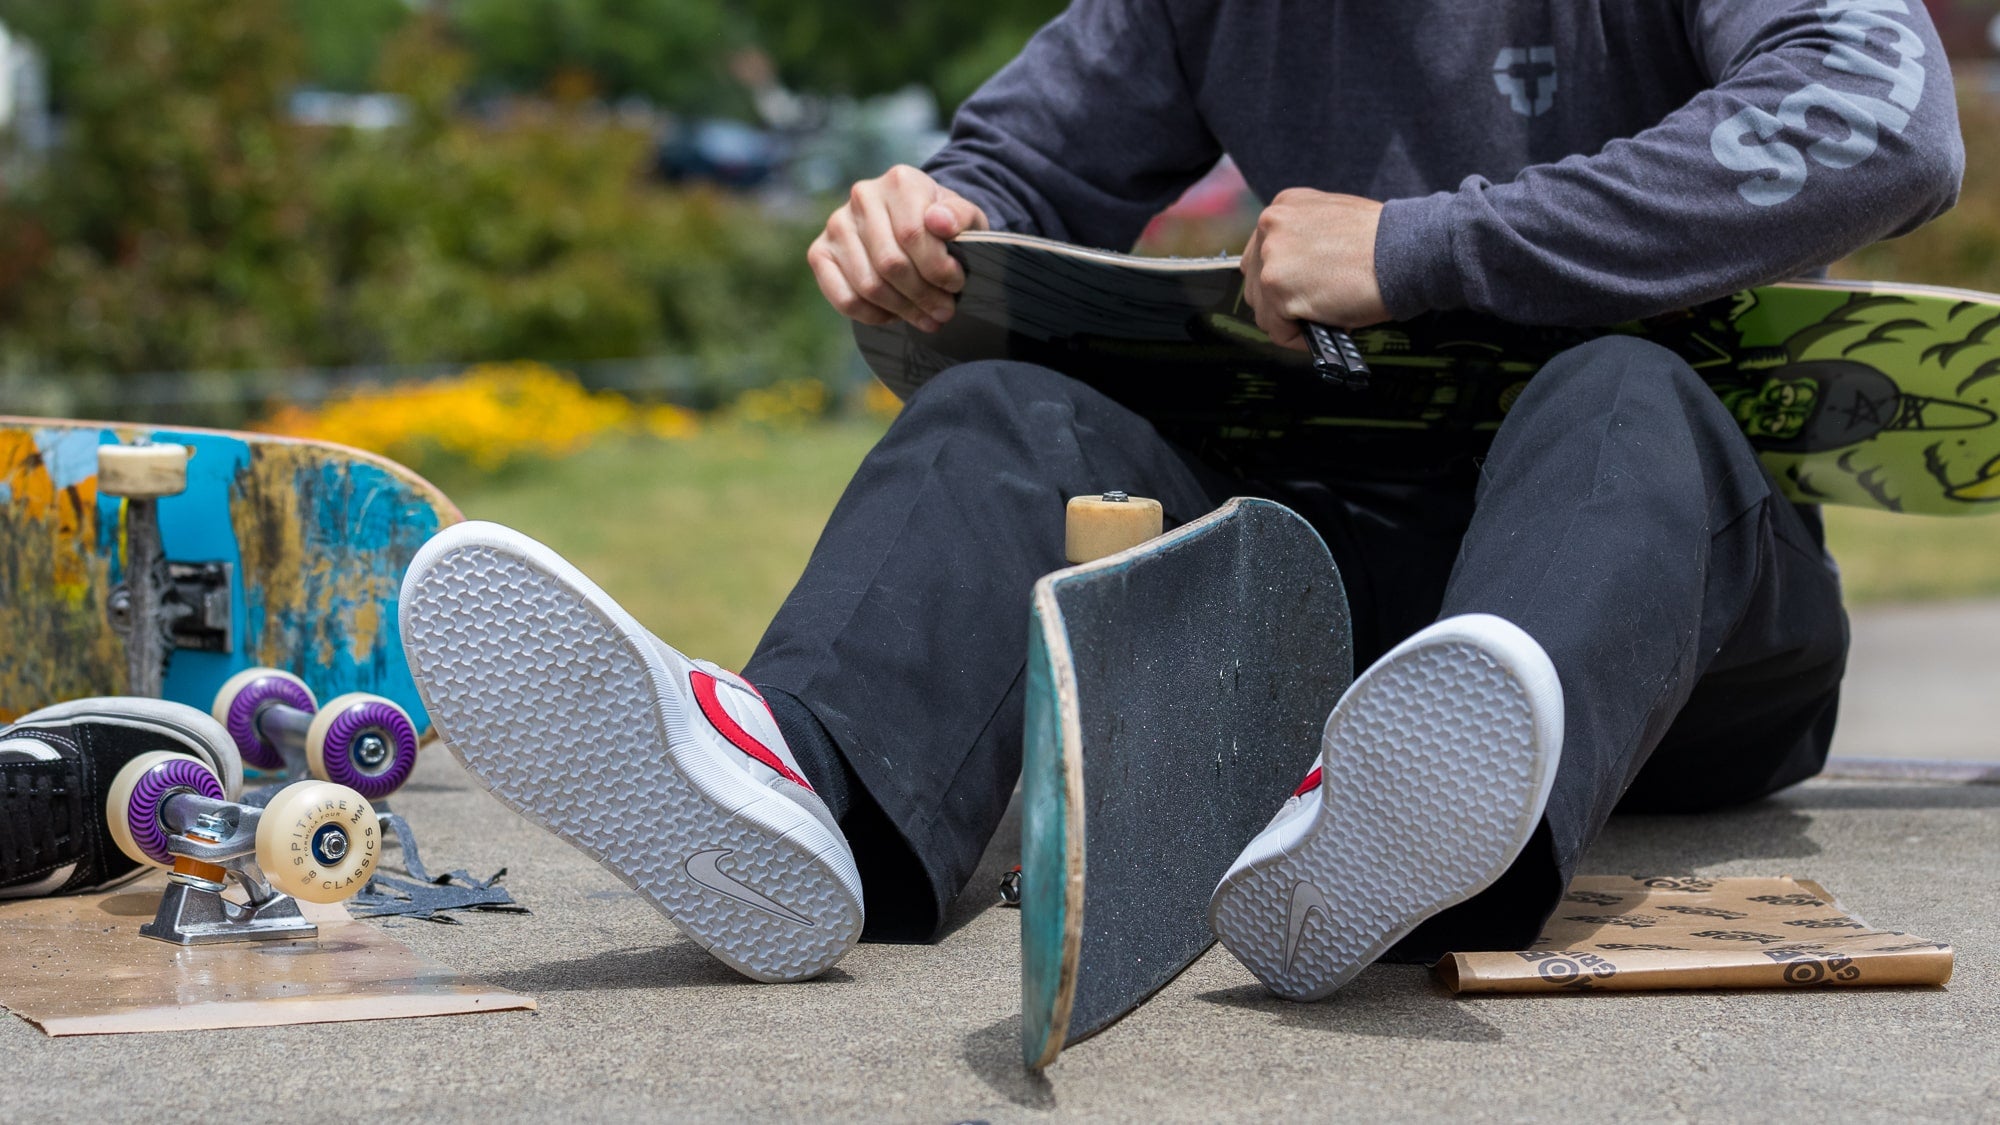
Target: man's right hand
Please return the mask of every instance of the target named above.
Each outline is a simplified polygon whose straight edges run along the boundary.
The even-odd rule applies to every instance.
[[[898,164],[882,176],[855,184],[848,202],[833,213],[807,252],[807,260],[824,295],[837,311],[858,322],[879,325],[902,319],[925,331],[934,331],[954,314],[954,295],[964,288],[963,270],[947,251],[946,243],[964,231],[989,229],[985,214],[976,206],[914,167]]]

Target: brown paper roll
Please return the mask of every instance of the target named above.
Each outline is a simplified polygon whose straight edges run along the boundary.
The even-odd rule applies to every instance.
[[[1163,508],[1157,500],[1140,497],[1126,497],[1124,493],[1110,492],[1100,496],[1078,496],[1067,502],[1065,556],[1072,564],[1091,561],[1136,545],[1161,534],[1163,527]]]

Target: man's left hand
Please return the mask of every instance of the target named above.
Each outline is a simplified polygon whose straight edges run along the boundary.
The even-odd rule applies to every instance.
[[[1358,329],[1390,318],[1379,291],[1373,255],[1382,204],[1363,198],[1296,188],[1282,191],[1262,213],[1242,260],[1246,299],[1254,310],[1257,325],[1277,344],[1302,351],[1307,347],[1299,322],[1309,320],[1344,329]]]

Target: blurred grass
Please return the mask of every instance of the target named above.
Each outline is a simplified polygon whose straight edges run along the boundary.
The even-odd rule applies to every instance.
[[[693,655],[739,669],[798,577],[843,487],[886,423],[868,419],[822,423],[790,430],[721,426],[675,442],[640,438],[605,442],[591,450],[537,470],[449,488],[469,518],[498,521],[542,540],[566,556],[665,641]]]
[[[885,424],[877,418],[823,423],[775,433],[751,427],[712,428],[682,441],[619,440],[535,471],[458,485],[451,490],[469,517],[500,521],[538,537],[569,557],[648,626],[677,648],[740,669],[802,569],[842,489]],[[1849,508],[1827,508],[1828,541],[1841,565],[1850,605],[2000,594],[2000,517],[1953,519],[1907,516]]]
[[[2000,594],[2000,511],[1967,517],[1935,517],[1904,515],[1857,508],[1829,507],[1825,510],[1828,545],[1842,571],[1847,601],[1851,604],[1947,599]]]

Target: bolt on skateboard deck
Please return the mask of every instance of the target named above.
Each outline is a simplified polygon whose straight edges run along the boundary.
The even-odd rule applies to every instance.
[[[1322,539],[1300,516],[1268,500],[1236,499],[1207,516],[1126,550],[1042,577],[1033,592],[1024,749],[1021,893],[1024,1061],[1036,1069],[1049,1064],[1066,1045],[1103,1030],[1167,984],[1214,942],[1205,918],[1209,897],[1229,864],[1280,808],[1314,761],[1324,720],[1353,675],[1348,609],[1339,574]]]
[[[1237,259],[1151,259],[1086,249],[1024,235],[974,231],[951,244],[967,275],[954,318],[930,335],[902,323],[854,328],[864,358],[890,388],[903,397],[949,365],[980,359],[1015,359],[1048,366],[1088,383],[1147,418],[1166,436],[1219,462],[1255,473],[1362,471],[1405,477],[1434,474],[1479,454],[1537,369],[1567,348],[1610,334],[1646,338],[1681,355],[1718,393],[1791,499],[1952,516],[2000,509],[2000,297],[1963,290],[1860,282],[1803,281],[1746,290],[1683,311],[1600,328],[1526,327],[1471,312],[1433,313],[1352,333],[1372,375],[1359,379],[1321,377],[1312,356],[1272,345],[1244,301]]]
[[[94,695],[154,694],[208,711],[225,683],[247,669],[266,666],[293,673],[326,697],[364,691],[392,699],[422,732],[428,720],[402,652],[396,623],[402,573],[424,540],[461,516],[440,490],[396,463],[355,449],[270,435],[0,416],[0,638],[0,723],[52,703]],[[149,486],[124,484],[124,497],[100,489],[100,463],[146,442],[186,447],[184,487],[142,500]],[[149,616],[165,634],[158,688],[134,691],[127,653],[137,569],[152,572],[162,604]],[[148,536],[134,534],[135,523],[156,522],[159,557],[149,568],[133,565]]]

